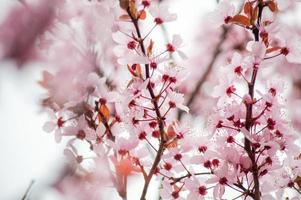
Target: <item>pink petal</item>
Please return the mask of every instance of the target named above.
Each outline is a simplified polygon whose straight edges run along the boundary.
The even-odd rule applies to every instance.
[[[215,200],[216,199],[221,199],[223,195],[225,192],[225,187],[223,185],[217,184],[214,188],[213,195]]]

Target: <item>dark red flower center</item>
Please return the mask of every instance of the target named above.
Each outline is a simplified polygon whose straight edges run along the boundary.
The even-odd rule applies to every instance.
[[[198,151],[202,153],[206,152],[207,148],[207,146],[199,146],[198,150],[200,150]]]
[[[175,155],[174,158],[174,159],[179,161],[180,159],[181,161],[182,155],[179,153]]]
[[[200,186],[198,189],[199,194],[205,196],[207,194],[206,187],[204,186]]]
[[[86,135],[84,131],[83,130],[79,130],[76,136],[77,138],[82,140],[85,139]]]
[[[281,49],[281,54],[285,55],[285,56],[289,54],[289,49],[285,47]]]
[[[174,46],[172,44],[168,43],[166,47],[167,47],[167,51],[170,52],[174,52],[175,50]]]
[[[136,48],[136,42],[134,41],[130,41],[127,45],[128,49],[131,49],[132,50]]]
[[[226,177],[223,177],[219,179],[219,182],[221,185],[225,185],[227,182],[228,181]]]
[[[232,18],[231,16],[227,16],[227,18],[226,16],[224,20],[225,24],[228,24]]]
[[[162,24],[163,22],[164,21],[160,18],[158,17],[154,19],[154,22],[158,25]]]

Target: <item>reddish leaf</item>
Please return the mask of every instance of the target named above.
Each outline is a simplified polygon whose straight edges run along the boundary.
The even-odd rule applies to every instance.
[[[251,24],[254,24],[258,17],[258,8],[254,10],[253,11],[251,18]]]
[[[122,21],[129,21],[130,19],[129,15],[125,14],[123,15],[122,15],[118,18]]]
[[[168,149],[172,149],[178,146],[177,139],[176,138],[166,144],[165,145],[166,148]]]
[[[249,26],[251,25],[250,20],[248,17],[241,15],[235,15],[230,21],[230,22],[235,23],[241,24],[241,25],[245,26]]]
[[[295,181],[300,189],[301,189],[301,177],[299,175],[295,180]]]
[[[273,47],[268,49],[267,49],[266,53],[269,53],[280,50],[282,48],[278,47]]]
[[[270,1],[268,4],[269,9],[273,12],[274,12],[278,11],[278,7],[276,3],[274,1]]]
[[[138,13],[137,8],[135,3],[136,2],[132,0],[130,1],[129,2],[129,10],[131,14],[131,16],[133,16],[136,20],[138,17]]]
[[[115,164],[114,162],[115,166],[117,175],[122,176],[128,176],[132,174],[134,172],[140,172],[141,170],[135,166],[133,164],[132,160],[128,158],[123,158],[125,159],[121,159],[121,160],[116,162]]]
[[[127,65],[129,72],[135,77],[141,77],[142,70],[141,69],[141,65],[139,64],[132,64],[134,65],[129,66],[131,65]]]
[[[146,19],[146,14],[145,10],[141,10],[139,13],[139,19],[142,20]]]
[[[103,117],[105,118],[106,122],[108,122],[110,118],[110,113],[108,108],[105,104],[100,106],[99,111],[100,115],[97,117],[99,117],[99,121],[101,122],[103,121]]]
[[[129,6],[129,0],[119,0],[120,7],[125,10],[127,10]]]
[[[150,41],[150,42],[147,48],[147,56],[151,56],[152,54],[154,42],[151,40]]]
[[[245,6],[244,7],[244,12],[247,16],[251,17],[252,15],[253,10],[252,3],[250,2],[246,2]]]
[[[174,138],[176,135],[176,133],[173,126],[171,125],[169,125],[167,129],[167,134],[166,132],[167,138],[168,140]]]

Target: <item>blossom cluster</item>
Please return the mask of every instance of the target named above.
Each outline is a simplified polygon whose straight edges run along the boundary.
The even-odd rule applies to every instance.
[[[210,63],[201,80],[197,80],[200,70],[189,67],[185,69],[178,61],[191,64],[183,50],[184,42],[179,34],[174,34],[169,41],[163,42],[156,37],[157,30],[163,28],[169,23],[177,20],[177,15],[169,10],[168,4],[149,0],[93,0],[87,1],[81,0],[23,2],[9,13],[1,27],[0,38],[1,44],[0,59],[13,59],[20,67],[29,62],[42,63],[48,67],[39,83],[47,91],[41,103],[49,118],[43,127],[44,131],[53,134],[56,142],[66,142],[64,153],[70,164],[70,174],[54,185],[67,199],[107,199],[114,194],[125,200],[128,196],[128,185],[133,184],[130,177],[139,176],[144,181],[137,197],[142,200],[149,199],[151,184],[160,183],[157,191],[161,199],[255,199],[283,199],[290,193],[290,199],[300,199],[301,180],[301,151],[297,144],[298,136],[292,125],[299,125],[297,118],[292,122],[286,93],[287,83],[280,77],[275,77],[276,72],[287,65],[301,67],[301,43],[295,31],[289,31],[289,26],[280,20],[279,13],[291,10],[295,2],[278,0],[245,0],[239,7],[229,0],[221,1],[213,12],[208,15],[208,29],[204,30],[202,43],[205,48],[200,53],[204,59],[196,62]],[[183,112],[190,120],[197,112],[206,122],[205,130],[195,129],[192,121],[182,119]],[[206,79],[208,83],[207,100],[202,100],[198,93]],[[208,119],[200,113],[199,108],[210,113]],[[24,17],[16,19],[19,14]],[[220,54],[218,62],[214,63]],[[12,20],[16,21],[12,27]]]

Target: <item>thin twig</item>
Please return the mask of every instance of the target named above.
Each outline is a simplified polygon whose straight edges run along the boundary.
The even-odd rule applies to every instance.
[[[32,187],[35,182],[36,181],[32,180],[26,190],[24,195],[23,196],[21,200],[26,200]]]

